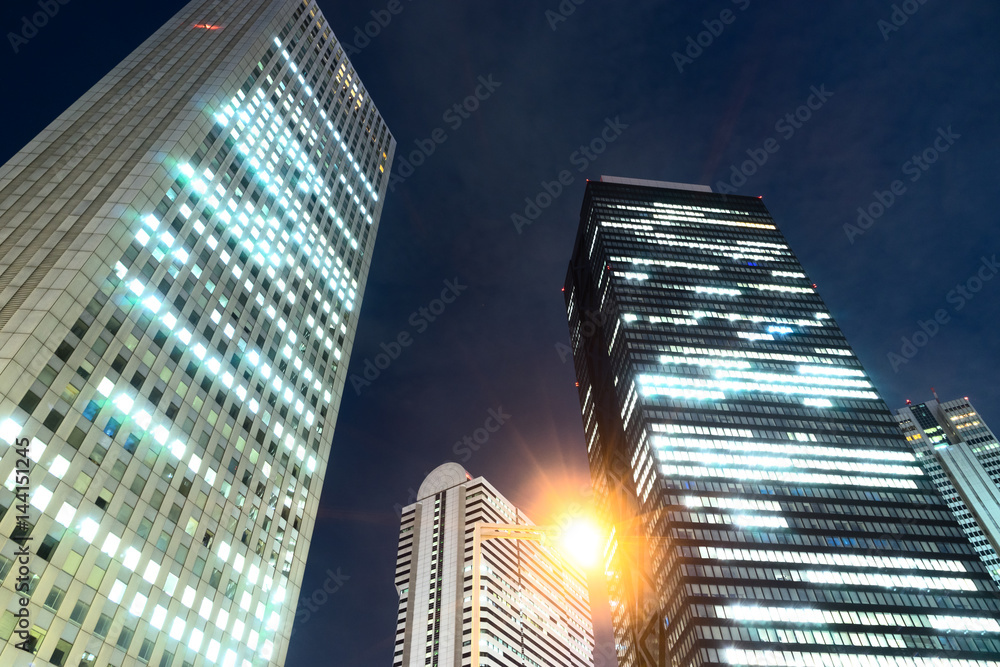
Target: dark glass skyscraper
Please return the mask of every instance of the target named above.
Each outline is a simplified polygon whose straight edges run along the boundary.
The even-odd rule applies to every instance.
[[[624,667],[709,665],[960,666],[1000,664],[997,589],[897,427],[895,421],[760,199],[714,194],[706,187],[607,178],[588,183],[565,293],[589,457],[600,509],[613,529],[606,556],[619,661]]]

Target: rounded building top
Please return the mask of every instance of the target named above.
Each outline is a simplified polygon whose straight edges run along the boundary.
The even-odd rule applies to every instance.
[[[458,463],[450,462],[441,465],[428,474],[418,490],[417,501],[471,480],[471,475]]]

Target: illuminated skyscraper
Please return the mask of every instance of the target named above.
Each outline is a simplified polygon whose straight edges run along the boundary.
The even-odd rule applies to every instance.
[[[916,405],[909,404],[895,413],[904,435],[915,451],[918,460],[945,500],[994,580],[1000,583],[1000,443],[967,398],[940,403],[936,399]]]
[[[473,531],[475,523],[532,525],[531,521],[482,478],[473,479],[459,464],[447,462],[430,473],[420,487],[417,502],[403,508],[395,580],[400,599],[393,667],[460,667],[470,664],[472,643]],[[482,578],[480,658],[482,667],[593,667],[594,639],[586,576],[552,549],[527,540],[490,540],[482,543]]]
[[[831,315],[759,198],[714,194],[707,187],[608,178],[588,183],[565,293],[588,451],[597,497],[613,531],[606,556],[619,662],[624,666],[778,665],[962,667],[1000,664],[1000,630],[997,589],[911,450]]]
[[[283,665],[318,504],[395,143],[322,14],[312,0],[195,0],[177,14],[0,169],[0,630],[0,665]],[[18,445],[27,444],[29,463],[24,504],[18,500]],[[21,605],[19,545],[28,545],[25,613]]]

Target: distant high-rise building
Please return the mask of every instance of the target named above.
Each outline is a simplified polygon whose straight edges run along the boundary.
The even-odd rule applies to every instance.
[[[916,405],[909,404],[897,411],[896,415],[902,432],[913,448],[918,460],[945,500],[994,580],[1000,583],[1000,464],[1000,443],[968,400],[964,398],[943,403],[933,400]]]
[[[403,508],[395,580],[400,599],[393,667],[460,667],[470,664],[472,644],[473,531],[475,523],[534,525],[484,478],[472,478],[459,464],[447,462],[430,473],[419,488],[417,502]],[[593,667],[594,638],[586,576],[551,548],[528,540],[490,540],[482,543],[480,656],[482,666]]]
[[[607,556],[612,615],[622,667],[726,665],[960,667],[1000,664],[1000,619],[997,588],[914,455],[813,285],[759,198],[714,194],[709,188],[617,178],[588,182],[565,294],[587,445],[597,500],[612,530]]]
[[[0,169],[0,665],[118,666],[283,665],[293,620],[395,143],[316,3],[310,0],[197,0],[187,5]]]

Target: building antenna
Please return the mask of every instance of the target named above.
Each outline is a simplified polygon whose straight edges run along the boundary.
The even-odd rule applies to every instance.
[[[941,402],[940,401],[934,387],[931,387],[931,390],[935,400],[939,402]]]

